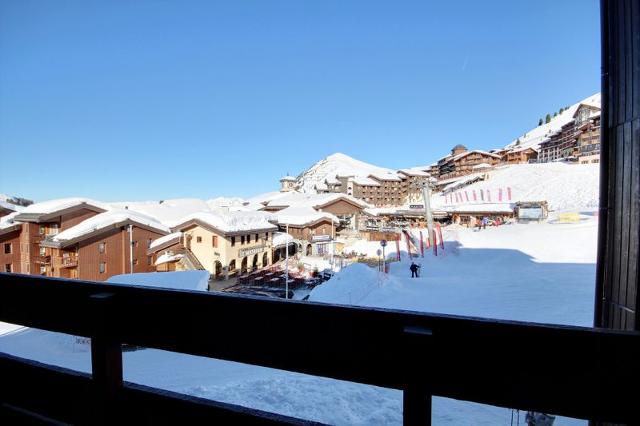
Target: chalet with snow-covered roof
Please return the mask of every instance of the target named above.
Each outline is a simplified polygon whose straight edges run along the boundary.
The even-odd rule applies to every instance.
[[[14,221],[22,223],[20,234],[20,272],[27,274],[51,275],[51,250],[39,244],[46,238],[53,236],[77,225],[88,219],[108,210],[108,206],[93,200],[82,198],[65,198],[32,204],[26,207],[15,216]]]
[[[462,145],[456,145],[452,150],[450,155],[442,158],[438,161],[439,175],[439,179],[445,179],[468,174],[478,171],[473,167],[484,163],[493,166],[499,163],[501,159],[500,155],[494,154],[486,151],[478,150],[469,151]]]
[[[325,211],[319,211],[309,206],[300,205],[293,207],[289,207],[275,213],[276,220],[282,232],[288,233],[292,237],[302,253],[309,255],[323,255],[330,252],[332,242],[335,238],[338,226],[340,225],[340,220],[337,216]]]
[[[500,154],[501,156],[501,163],[508,164],[521,164],[532,163],[537,162],[538,155],[538,151],[533,147],[529,147],[521,148],[515,147],[514,149],[506,150]]]
[[[329,213],[337,217],[340,222],[340,228],[345,228],[356,229],[358,222],[359,216],[364,208],[370,207],[369,204],[352,196],[340,193],[316,194],[301,193],[295,192],[283,197],[276,198],[268,202],[262,210],[270,212],[277,212],[290,207],[309,207],[318,212],[324,212]]]
[[[46,250],[48,261],[41,274],[48,276],[103,281],[114,275],[129,273],[150,272],[155,271],[152,259],[146,252],[152,241],[171,232],[168,228],[150,217],[128,210],[111,210],[96,215],[56,234],[47,235],[40,243],[40,248]]]
[[[568,159],[579,160],[584,163],[595,162],[599,162],[600,117],[600,108],[595,105],[587,103],[581,103],[576,110],[572,120],[562,126],[558,131],[554,133],[540,144],[538,162],[547,162]]]
[[[277,231],[278,227],[270,222],[271,216],[263,212],[248,212],[239,211],[223,213],[204,212],[188,215],[177,225],[172,228],[173,232],[181,232],[181,244],[186,257],[193,258],[216,279],[227,279],[233,276],[242,275],[251,270],[267,266],[272,263],[271,254],[271,241],[273,232]],[[156,244],[156,262],[158,254],[163,248],[162,244]]]

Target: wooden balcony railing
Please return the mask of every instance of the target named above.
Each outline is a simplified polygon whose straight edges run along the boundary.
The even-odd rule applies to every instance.
[[[78,260],[77,256],[66,256],[62,258],[60,267],[62,268],[66,268],[75,267],[78,265]]]
[[[267,299],[248,296],[140,288],[129,286],[0,273],[0,321],[92,338],[92,376],[5,355],[0,355],[0,419],[47,419],[72,423],[131,423],[154,424],[206,422],[213,423],[308,423],[301,420],[126,383],[122,376],[122,343],[227,360],[397,389],[404,391],[404,424],[430,424],[432,395],[600,421],[637,424],[640,420],[636,393],[622,384],[640,381],[640,333],[527,323]],[[286,324],[285,334],[280,327],[258,327],[256,321],[262,324]]]

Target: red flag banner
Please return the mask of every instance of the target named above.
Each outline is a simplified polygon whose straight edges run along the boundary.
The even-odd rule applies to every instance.
[[[433,230],[433,251],[435,256],[437,256],[437,248],[438,244],[437,243],[436,232],[437,231]]]
[[[511,201],[512,197],[511,187],[507,187],[507,195],[508,201]]]

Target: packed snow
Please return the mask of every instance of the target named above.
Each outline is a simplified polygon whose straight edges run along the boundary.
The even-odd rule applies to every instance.
[[[139,286],[182,290],[203,291],[207,291],[209,278],[209,271],[197,270],[191,271],[163,272],[139,273],[115,275],[109,278],[107,282],[111,283],[132,285]]]
[[[288,242],[289,244],[294,242],[294,238],[290,235],[286,233],[282,232],[274,232],[272,238],[272,244],[274,248],[277,247],[284,247]]]

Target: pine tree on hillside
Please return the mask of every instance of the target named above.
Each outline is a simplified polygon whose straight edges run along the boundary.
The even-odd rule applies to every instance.
[[[549,114],[547,114],[545,118],[545,123],[549,123],[551,120],[551,115]]]
[[[560,108],[559,113],[560,114],[562,114],[564,112],[564,108]]]
[[[554,113],[553,117],[555,118],[558,114],[559,113],[555,112]]]
[[[540,118],[538,124],[538,126],[541,126],[543,124],[543,120],[544,119]]]

